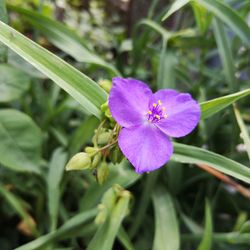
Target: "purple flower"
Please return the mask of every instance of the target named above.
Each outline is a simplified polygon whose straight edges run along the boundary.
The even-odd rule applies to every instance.
[[[186,135],[194,129],[200,120],[200,108],[197,102],[187,93],[180,93],[171,89],[165,89],[152,93],[151,89],[144,83],[138,80],[115,77],[113,80],[113,85],[110,92],[109,103],[110,110],[113,117],[119,125],[123,127],[119,134],[118,141],[119,146],[123,153],[135,168],[137,173],[141,173],[155,170],[165,164],[170,158],[173,153],[173,146],[169,137],[181,137]]]

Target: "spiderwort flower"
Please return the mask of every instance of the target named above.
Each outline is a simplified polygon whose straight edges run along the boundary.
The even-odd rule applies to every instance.
[[[115,77],[112,81],[113,85],[110,92],[109,101],[110,112],[117,123],[123,127],[119,134],[118,141],[119,146],[123,153],[135,168],[137,173],[149,172],[159,168],[167,162],[173,153],[173,146],[169,137],[181,137],[186,135],[194,129],[200,120],[200,108],[197,102],[187,93],[180,93],[175,90],[169,89],[165,89],[152,93],[151,89],[144,83],[138,80]]]

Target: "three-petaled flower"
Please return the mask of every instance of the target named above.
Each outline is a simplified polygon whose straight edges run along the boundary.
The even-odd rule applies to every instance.
[[[109,98],[109,107],[112,115],[116,122],[123,127],[119,134],[118,141],[119,146],[122,152],[135,168],[137,173],[149,172],[159,168],[167,162],[173,153],[173,146],[169,137],[181,137],[186,135],[194,129],[200,120],[200,108],[198,103],[187,93],[180,93],[172,89],[165,89],[152,93],[151,89],[144,83],[135,79],[114,77],[112,81],[113,83]]]

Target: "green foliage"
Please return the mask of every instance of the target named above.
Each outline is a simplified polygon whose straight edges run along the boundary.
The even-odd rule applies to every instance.
[[[250,10],[249,1],[189,0],[172,1],[168,6],[164,1],[152,1],[151,7],[141,6],[137,0],[126,7],[126,3],[107,6],[105,1],[94,0],[86,1],[56,1],[18,0],[0,1],[0,196],[0,248],[4,250],[69,249],[109,250],[113,249],[174,250],[223,250],[227,249],[248,250],[250,243],[249,218],[250,214],[249,195],[250,172],[249,168],[250,148],[249,84],[250,80],[250,30],[247,20]],[[191,134],[174,142],[174,153],[170,162],[155,172],[143,175],[136,174],[133,168],[123,156],[117,144],[117,137],[121,128],[112,117],[107,103],[112,77],[118,75],[137,78],[149,83],[154,91],[163,88],[174,88],[181,92],[189,92],[200,103],[202,115],[198,128]],[[135,8],[142,10],[138,20],[133,21]],[[208,167],[217,178],[196,167]],[[80,171],[65,171],[65,169],[76,169]],[[129,23],[125,21],[124,16],[128,17]],[[8,1],[8,14],[5,5]],[[146,16],[140,16],[145,10]]]

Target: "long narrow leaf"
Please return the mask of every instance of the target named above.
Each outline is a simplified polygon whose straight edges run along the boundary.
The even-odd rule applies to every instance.
[[[101,58],[86,48],[86,46],[79,35],[72,30],[66,26],[39,13],[8,4],[8,9],[13,10],[18,13],[23,15],[28,21],[30,23],[37,29],[45,35],[48,40],[63,51],[70,55],[78,61],[81,62],[96,64],[111,70],[115,76],[120,74],[116,68],[112,65],[106,62]]]
[[[76,100],[86,109],[93,114],[98,117],[100,117],[100,105],[106,100],[107,96],[104,90],[101,89],[95,82],[85,75],[53,54],[48,51],[29,39],[24,36],[12,28],[0,21],[0,41],[2,42],[17,53],[34,66],[46,75],[56,83],[67,92]]]
[[[250,89],[246,89],[246,90],[241,91],[233,94],[221,97],[208,101],[200,103],[201,108],[202,112],[202,119],[205,119],[215,114],[223,109],[227,107],[231,104],[240,99],[250,94]]]
[[[173,161],[192,164],[203,163],[207,164],[217,170],[234,177],[245,182],[250,183],[250,169],[247,167],[241,164],[230,159],[220,155],[204,149],[192,146],[182,144],[178,143],[174,143],[174,154],[171,159]]]
[[[153,250],[178,250],[180,247],[180,236],[179,232],[178,223],[174,206],[173,201],[169,193],[163,188],[157,188],[153,193],[153,200],[155,215],[155,233],[153,246]]]

